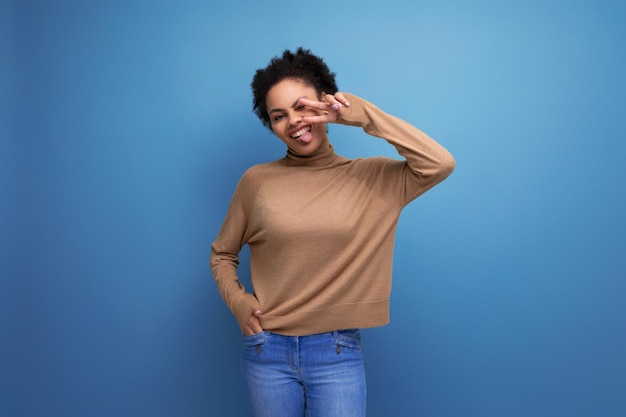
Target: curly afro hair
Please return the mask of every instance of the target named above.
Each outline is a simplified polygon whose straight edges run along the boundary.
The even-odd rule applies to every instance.
[[[265,126],[271,130],[271,125],[266,105],[266,97],[270,89],[279,82],[285,79],[297,79],[316,89],[320,100],[322,93],[335,94],[338,90],[335,80],[335,73],[330,70],[323,60],[306,49],[299,47],[295,53],[285,49],[281,57],[273,57],[266,68],[257,70],[251,84],[253,95],[253,110]]]

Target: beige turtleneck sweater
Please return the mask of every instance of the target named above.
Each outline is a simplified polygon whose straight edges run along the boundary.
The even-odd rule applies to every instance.
[[[335,154],[327,138],[317,151],[309,156],[300,156],[288,151],[284,158],[249,168],[240,179],[221,229],[212,246],[210,263],[219,291],[242,329],[255,309],[261,309],[261,325],[265,330],[286,335],[307,335],[340,329],[374,327],[388,324],[394,236],[401,209],[411,201],[447,177],[454,169],[455,161],[449,152],[421,131],[400,119],[387,114],[372,104],[358,97],[344,93],[351,105],[342,111],[339,123],[361,127],[367,134],[386,139],[405,160],[398,160],[382,157],[350,160]],[[249,244],[251,276],[254,293],[246,291],[238,279],[239,252],[245,244]]]

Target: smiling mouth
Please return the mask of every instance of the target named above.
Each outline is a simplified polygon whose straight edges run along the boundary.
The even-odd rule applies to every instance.
[[[305,133],[311,131],[311,126],[307,126],[299,130],[290,136],[291,138],[296,139],[297,139]]]

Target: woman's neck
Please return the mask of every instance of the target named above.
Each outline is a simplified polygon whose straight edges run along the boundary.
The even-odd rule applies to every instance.
[[[304,155],[298,154],[294,152],[288,147],[287,153],[284,159],[288,166],[297,166],[320,167],[329,165],[336,159],[336,155],[327,135],[318,148],[310,154]]]

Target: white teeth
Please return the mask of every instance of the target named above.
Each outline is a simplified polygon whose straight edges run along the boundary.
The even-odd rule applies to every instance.
[[[303,134],[309,131],[310,131],[310,126],[305,128],[304,128],[298,131],[292,135],[290,136],[295,139],[296,139],[300,137]]]

